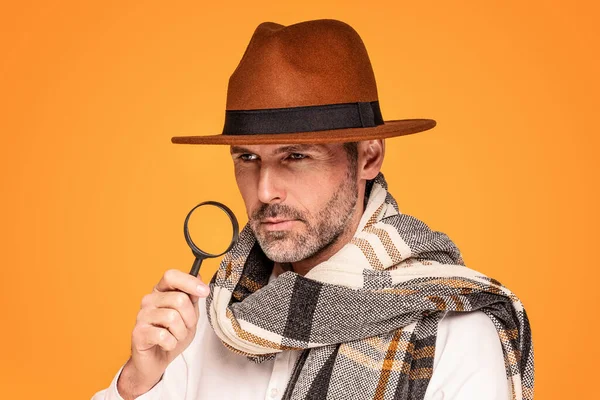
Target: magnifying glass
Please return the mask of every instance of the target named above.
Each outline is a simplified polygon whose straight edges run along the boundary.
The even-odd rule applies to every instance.
[[[197,277],[202,263],[204,259],[218,257],[229,251],[236,243],[238,239],[239,229],[238,222],[233,212],[228,207],[221,203],[214,201],[207,201],[199,204],[190,210],[186,217],[184,224],[184,233],[185,239],[195,257],[190,273],[192,275]],[[218,208],[226,213],[231,223],[233,232],[231,241],[228,247],[221,254],[211,254],[200,249],[191,239],[188,226],[191,214],[201,206],[213,206]]]

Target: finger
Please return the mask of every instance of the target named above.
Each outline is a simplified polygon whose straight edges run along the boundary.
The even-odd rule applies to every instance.
[[[187,336],[188,332],[187,328],[182,319],[180,314],[177,310],[170,308],[157,308],[153,309],[150,309],[143,311],[147,314],[144,318],[149,324],[166,328],[178,341],[184,340]]]
[[[157,293],[154,305],[157,308],[167,308],[174,309],[178,311],[186,327],[191,329],[196,326],[198,319],[198,313],[196,312],[197,304],[192,303],[190,296],[185,293],[177,291],[178,292],[173,292]]]
[[[138,351],[143,351],[157,345],[166,351],[171,351],[175,349],[178,343],[177,339],[165,328],[152,325],[136,325],[132,334],[133,339],[132,342]]]
[[[191,329],[196,326],[199,316],[198,296],[192,296],[180,291],[162,292],[154,291],[151,293],[145,295],[142,299],[140,309],[153,308],[172,308],[179,311],[184,322],[187,328]]]
[[[165,272],[162,278],[154,288],[153,290],[161,292],[179,290],[191,295],[193,304],[197,302],[199,297],[206,297],[209,292],[208,286],[202,282],[199,278],[178,270],[176,269],[170,269]]]

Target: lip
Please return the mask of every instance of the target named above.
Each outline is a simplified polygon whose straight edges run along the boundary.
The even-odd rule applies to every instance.
[[[268,218],[261,221],[261,225],[265,227],[266,230],[271,231],[290,230],[293,224],[297,220],[291,219]]]
[[[262,220],[261,219],[261,223],[274,223],[274,224],[287,221],[291,221],[291,219],[273,218],[267,218]]]

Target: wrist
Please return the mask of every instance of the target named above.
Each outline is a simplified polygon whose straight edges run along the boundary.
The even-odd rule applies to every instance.
[[[130,358],[123,368],[117,382],[117,390],[120,396],[125,400],[132,400],[151,390],[162,378],[162,374],[155,378],[144,376],[138,371]]]

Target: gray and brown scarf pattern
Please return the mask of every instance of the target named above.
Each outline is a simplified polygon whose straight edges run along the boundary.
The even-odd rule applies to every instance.
[[[212,292],[207,299],[207,313],[212,327],[226,347],[257,362],[272,358],[276,353],[291,349],[303,351],[296,364],[283,399],[423,399],[432,374],[438,321],[446,311],[468,312],[481,309],[496,326],[503,349],[507,376],[513,399],[532,399],[534,382],[533,348],[528,317],[519,299],[499,282],[465,266],[458,248],[444,233],[433,231],[415,217],[400,213],[397,204],[388,191],[383,174],[369,183],[365,211],[353,239],[330,259],[318,265],[303,277],[289,270],[268,284],[273,264],[263,253],[248,225],[241,231],[239,243],[224,257],[210,284]]]

